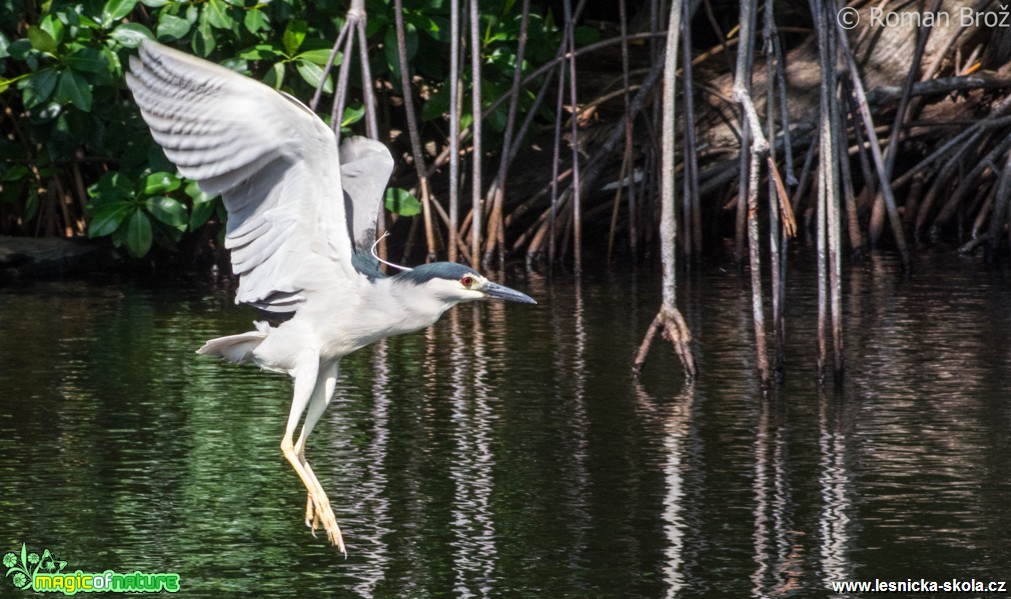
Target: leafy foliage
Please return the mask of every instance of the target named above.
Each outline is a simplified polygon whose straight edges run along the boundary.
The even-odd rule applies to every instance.
[[[5,109],[0,119],[0,233],[43,234],[82,234],[107,238],[137,257],[144,256],[154,246],[175,250],[187,235],[226,218],[219,200],[204,195],[194,181],[183,180],[152,139],[123,83],[129,55],[143,38],[157,39],[219,63],[307,101],[322,82],[324,94],[333,94],[336,75],[323,75],[347,8],[325,0],[205,0],[197,3],[168,0],[112,0],[77,3],[53,0],[38,5],[22,0],[0,0],[0,101]],[[406,0],[407,53],[414,74],[424,79],[422,116],[440,133],[439,121],[448,110],[448,85],[444,85],[450,38],[448,3],[438,0]],[[483,89],[489,103],[507,91],[511,81],[520,16],[510,0],[481,3],[486,78]],[[393,94],[401,94],[391,0],[367,1],[370,64],[374,77],[386,81]],[[550,16],[532,15],[527,70],[553,57],[560,35]],[[387,209],[406,218],[419,212],[418,200],[400,188],[387,194]],[[352,89],[341,124],[349,133],[364,115],[359,90]],[[504,106],[489,121],[501,129],[506,110]],[[350,77],[353,86],[361,77]]]

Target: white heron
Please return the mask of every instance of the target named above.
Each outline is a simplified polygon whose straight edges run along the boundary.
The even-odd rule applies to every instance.
[[[383,144],[363,138],[348,139],[338,148],[335,135],[322,120],[297,99],[230,70],[148,40],[139,45],[139,57],[131,57],[127,83],[154,138],[183,176],[197,180],[204,192],[221,195],[228,213],[225,241],[239,285],[235,302],[253,305],[282,323],[256,322],[254,331],[209,340],[198,352],[292,376],[295,392],[280,448],[308,491],[305,522],[314,532],[321,523],[330,541],[346,556],[346,548],[329,499],[305,457],[306,440],[331,400],[343,357],[377,340],[422,329],[435,323],[444,312],[460,302],[493,298],[536,304],[529,296],[492,282],[465,265],[444,262],[422,265],[387,277],[374,251],[377,217],[394,162]],[[297,441],[292,441],[301,415],[306,415]]]

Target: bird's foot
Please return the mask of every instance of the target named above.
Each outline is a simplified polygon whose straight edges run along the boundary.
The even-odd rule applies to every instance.
[[[347,558],[347,552],[343,541],[342,534],[325,492],[317,489],[315,493],[310,492],[307,499],[306,516],[306,525],[310,527],[314,536],[317,528],[321,524],[331,544],[336,546]]]
[[[311,528],[311,531],[314,537],[316,536],[316,531],[320,522],[319,516],[315,513],[314,505],[311,494],[307,494],[307,501],[305,521],[306,526]]]
[[[297,453],[291,441],[290,435],[286,435],[281,444],[281,451],[285,458],[289,462],[304,484],[308,492],[306,512],[306,522],[313,531],[314,537],[317,524],[321,523],[331,544],[335,546],[347,557],[347,552],[343,541],[342,535],[329,501],[319,482],[305,458],[303,453],[304,445],[299,439],[299,449]]]

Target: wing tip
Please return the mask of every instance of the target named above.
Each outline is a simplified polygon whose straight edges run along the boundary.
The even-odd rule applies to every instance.
[[[363,136],[353,136],[345,139],[342,143],[339,151],[341,164],[346,164],[360,160],[367,159],[371,161],[382,161],[382,166],[388,166],[392,171],[393,161],[393,157],[388,147],[380,141]]]

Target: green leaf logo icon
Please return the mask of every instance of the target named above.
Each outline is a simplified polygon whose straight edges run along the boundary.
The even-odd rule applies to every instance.
[[[31,574],[29,570],[29,565],[39,564],[41,557],[36,553],[27,554],[26,544],[23,543],[20,553],[20,558],[15,552],[9,552],[4,554],[2,560],[3,566],[7,569],[5,575],[11,579],[11,583],[18,589],[27,589],[31,584]]]

